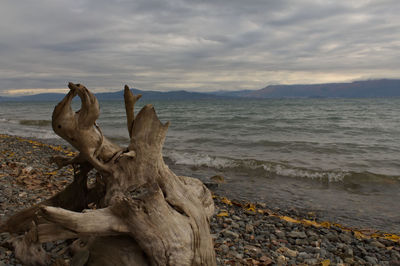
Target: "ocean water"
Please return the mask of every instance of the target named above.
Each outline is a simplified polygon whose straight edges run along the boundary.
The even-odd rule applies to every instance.
[[[305,209],[317,212],[324,218],[359,227],[370,227],[400,233],[400,98],[388,99],[275,99],[253,100],[173,101],[162,101],[152,102],[162,122],[171,121],[164,148],[165,162],[178,174],[195,176],[207,183],[212,175],[223,175],[227,182],[218,188],[219,192],[235,198],[257,201],[265,201],[275,207]],[[0,125],[1,133],[44,139],[51,142],[64,143],[51,130],[51,114],[56,102],[1,102],[0,107]],[[102,101],[98,123],[107,137],[123,146],[129,143],[123,101]],[[136,112],[147,102],[143,99],[137,105]],[[74,109],[79,110],[79,102],[74,102]]]

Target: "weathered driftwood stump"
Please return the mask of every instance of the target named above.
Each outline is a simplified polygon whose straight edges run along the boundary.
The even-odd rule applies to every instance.
[[[48,261],[45,253],[41,247],[41,243],[65,239],[77,239],[74,243],[75,256],[72,262],[78,265],[155,265],[216,265],[212,240],[209,229],[209,220],[215,210],[210,191],[199,180],[174,174],[163,161],[162,149],[168,126],[160,122],[153,107],[149,105],[144,106],[135,118],[134,113],[134,106],[140,95],[134,96],[126,85],[124,95],[130,141],[128,148],[122,148],[108,140],[102,133],[96,122],[99,115],[99,105],[95,96],[82,85],[69,83],[70,91],[55,108],[52,117],[52,125],[55,132],[80,152],[74,159],[56,156],[53,160],[60,168],[72,164],[75,170],[73,182],[62,191],[51,198],[39,204],[14,215],[1,225],[1,231],[24,234],[14,240],[16,256],[27,264],[46,264]],[[81,109],[74,113],[71,108],[71,100],[78,95],[81,100]],[[87,186],[87,174],[94,168],[97,173],[95,185]],[[96,207],[89,210],[88,205]]]

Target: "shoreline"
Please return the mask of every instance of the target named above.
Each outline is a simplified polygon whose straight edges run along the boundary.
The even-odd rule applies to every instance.
[[[400,236],[385,233],[375,230],[357,230],[334,223],[319,221],[314,214],[289,209],[281,210],[270,210],[266,204],[262,203],[254,204],[225,198],[215,194],[214,199],[216,210],[210,222],[211,230],[214,240],[218,263],[222,265],[231,264],[255,265],[284,264],[305,264],[309,265],[320,264],[326,265],[343,263],[348,265],[359,264],[365,264],[400,265]],[[70,182],[72,174],[69,168],[58,170],[47,161],[49,157],[56,154],[73,156],[73,151],[57,146],[14,136],[0,134],[0,190],[1,221],[18,210],[39,202],[47,198]],[[58,257],[67,260],[71,259],[66,247],[66,240],[59,243],[46,243],[45,247],[54,260]],[[0,260],[10,264],[17,263],[11,250],[6,248],[4,243],[9,239],[9,235],[3,232],[0,236]]]

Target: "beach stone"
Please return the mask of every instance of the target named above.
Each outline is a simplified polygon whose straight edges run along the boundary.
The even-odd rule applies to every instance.
[[[223,244],[218,247],[223,251],[221,252],[227,253],[229,251],[229,247],[227,245]]]
[[[390,261],[389,265],[394,266],[400,266],[400,260],[394,260]]]
[[[295,244],[298,245],[308,245],[308,241],[305,239],[299,239],[299,238],[295,240]]]
[[[385,248],[385,245],[381,243],[378,241],[372,241],[370,244],[378,248]]]
[[[339,239],[337,235],[333,233],[332,234],[331,232],[327,234],[326,237],[329,241],[333,242],[337,242]]]
[[[300,252],[298,255],[298,257],[304,259],[302,260],[310,258],[312,256],[310,255],[306,252]]]
[[[245,210],[245,213],[249,215],[253,216],[257,214],[256,211],[250,210]]]
[[[235,256],[235,258],[239,259],[243,259],[244,255],[240,253],[237,253],[233,256]]]
[[[320,253],[320,257],[323,258],[325,258],[327,254],[327,250],[323,248],[320,248],[319,253]]]
[[[237,220],[238,221],[242,219],[240,217],[236,215],[232,215],[232,219]]]
[[[287,258],[285,256],[281,255],[277,257],[277,261],[276,261],[278,266],[288,265],[287,264]]]
[[[239,234],[229,230],[227,230],[223,232],[223,235],[227,237],[239,238]]]
[[[317,265],[318,264],[318,260],[313,258],[309,259],[305,259],[304,262],[305,264],[312,265]]]
[[[272,262],[273,262],[271,258],[270,258],[265,255],[262,256],[258,259],[261,261],[266,265],[272,264]]]
[[[329,232],[329,230],[325,228],[320,228],[319,231],[323,234],[328,234]]]
[[[233,220],[230,218],[225,217],[224,220],[227,224],[231,224]]]
[[[265,209],[266,207],[267,209],[267,204],[263,202],[259,202],[256,204],[260,206],[260,207]]]
[[[232,222],[231,227],[235,229],[240,229],[240,227],[238,223]]]
[[[378,264],[378,262],[376,258],[374,257],[369,256],[365,256],[364,258],[366,262],[370,263],[374,265]]]
[[[352,239],[352,237],[345,233],[343,233],[339,235],[339,239],[343,242],[347,243],[351,243]]]
[[[302,231],[291,231],[288,235],[289,237],[294,238],[305,238],[308,236]]]
[[[216,183],[221,184],[225,183],[225,178],[223,176],[219,175],[217,175],[210,177],[210,180],[214,181]]]
[[[254,230],[254,229],[253,225],[247,224],[245,227],[246,232],[248,233],[252,233]]]
[[[362,254],[364,255],[368,254],[368,253],[365,248],[361,245],[358,245],[356,246],[358,250],[359,249]]]
[[[261,253],[261,249],[257,247],[250,245],[246,245],[245,244],[244,249],[250,251],[252,253],[258,254]]]
[[[318,234],[316,233],[312,230],[307,230],[306,232],[309,237],[314,237],[312,236],[317,237],[318,237]]]
[[[344,249],[344,253],[343,253],[345,257],[353,257],[354,253],[352,248],[351,247],[347,247],[345,248]]]
[[[298,251],[292,250],[286,247],[280,247],[277,251],[282,254],[286,256],[287,257],[289,257],[294,258],[298,256]]]
[[[390,253],[391,257],[395,259],[400,260],[400,253],[395,250],[391,250]]]
[[[343,232],[342,231],[342,229],[336,226],[331,226],[330,229],[332,229],[338,232],[339,233]]]
[[[239,221],[238,224],[240,227],[245,227],[245,223],[243,221]]]
[[[275,230],[275,233],[274,233],[277,237],[277,238],[281,239],[285,238],[285,234],[286,235],[284,231],[279,230]]]

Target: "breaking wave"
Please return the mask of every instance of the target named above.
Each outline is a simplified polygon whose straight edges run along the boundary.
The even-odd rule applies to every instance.
[[[304,178],[321,181],[330,182],[346,182],[350,181],[367,182],[383,182],[400,181],[400,176],[389,176],[371,173],[369,172],[357,172],[341,170],[334,170],[312,169],[297,167],[285,163],[277,162],[263,161],[251,159],[235,159],[223,157],[218,157],[200,153],[179,152],[175,151],[168,151],[166,154],[167,159],[174,164],[179,165],[186,165],[190,167],[207,168],[211,168],[218,171],[218,172],[225,173],[233,172],[237,174],[248,174],[249,176],[266,177],[277,177]]]

